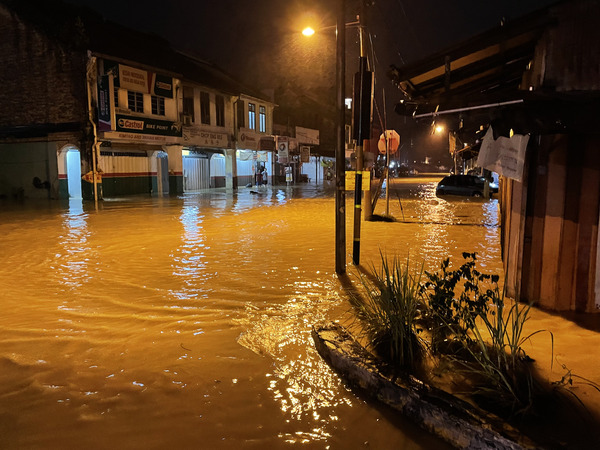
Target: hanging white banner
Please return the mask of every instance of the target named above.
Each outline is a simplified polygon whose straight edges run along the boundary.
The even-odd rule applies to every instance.
[[[237,150],[237,156],[240,161],[248,161],[253,159],[254,153],[253,151],[243,150]]]
[[[529,139],[529,135],[515,135],[510,138],[501,136],[496,139],[493,138],[493,130],[491,125],[483,139],[477,161],[477,166],[496,172],[501,175],[522,182],[526,150]]]

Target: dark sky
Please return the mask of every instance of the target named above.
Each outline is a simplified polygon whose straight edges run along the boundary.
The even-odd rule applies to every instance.
[[[332,31],[324,32],[320,37],[310,41],[300,35],[300,31],[308,23],[321,27],[335,25],[335,0],[64,0],[72,3],[88,6],[100,13],[107,19],[142,31],[155,33],[167,39],[177,48],[189,51],[206,60],[212,61],[244,82],[260,89],[278,89],[284,84],[306,88],[331,88],[335,81],[335,39]],[[508,21],[555,2],[557,0],[375,0],[368,12],[370,31],[376,54],[376,101],[380,105],[385,102],[388,120],[387,127],[401,130],[406,119],[393,114],[393,107],[402,97],[386,76],[385,72],[391,64],[399,66],[421,59],[435,52],[500,24],[501,20]],[[347,34],[347,80],[356,71],[358,52],[357,32],[350,29]],[[346,0],[347,22],[355,20],[360,0]],[[448,145],[440,141],[440,149]],[[385,101],[381,89],[385,89]]]
[[[335,24],[335,17],[332,11],[336,0],[160,0],[66,0],[72,3],[86,5],[99,12],[106,18],[145,31],[150,31],[163,36],[179,48],[186,48],[236,74],[246,69],[253,56],[264,51],[268,52],[273,45],[299,31],[306,22],[318,20],[323,26]],[[556,0],[376,0],[370,9],[371,31],[381,65],[386,67],[392,64],[401,65],[423,57],[433,52],[498,24],[502,18],[511,19],[551,3]],[[357,11],[358,0],[346,0],[348,21],[353,20]]]

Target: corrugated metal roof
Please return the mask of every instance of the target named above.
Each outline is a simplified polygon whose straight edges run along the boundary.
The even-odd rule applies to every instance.
[[[402,91],[408,100],[430,105],[434,108],[442,104],[444,109],[468,106],[488,102],[500,102],[513,98],[521,83],[522,77],[533,57],[537,42],[551,19],[546,9],[531,14],[513,22],[499,26],[459,44],[439,52],[413,64],[401,67],[392,66],[389,75]]]
[[[600,14],[600,0],[565,0],[530,14],[516,21],[502,25],[410,65],[391,68],[389,75],[405,95],[406,100],[397,105],[396,110],[399,114],[412,114],[416,117],[447,116],[460,115],[461,128],[478,129],[480,125],[495,122],[508,133],[510,129],[524,133],[562,133],[570,130],[587,131],[598,128],[594,123],[600,103],[600,28],[597,21]]]

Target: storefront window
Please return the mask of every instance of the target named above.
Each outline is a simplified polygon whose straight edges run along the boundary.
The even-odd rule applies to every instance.
[[[210,97],[208,92],[201,92],[200,95],[201,122],[203,124],[210,125]]]
[[[128,108],[134,112],[143,113],[144,109],[143,94],[139,92],[128,91]]]
[[[260,106],[259,109],[259,131],[262,132],[266,132],[266,109],[264,106]]]
[[[215,99],[216,111],[216,125],[221,127],[225,126],[225,106],[224,97],[221,95],[216,95]]]
[[[194,122],[194,89],[191,87],[184,87],[183,92],[183,115],[189,117],[189,122]]]
[[[151,99],[152,114],[155,115],[165,116],[165,99],[161,97],[156,96],[152,96]]]
[[[256,122],[255,118],[256,114],[256,105],[253,103],[248,103],[248,128],[252,129],[256,129]]]

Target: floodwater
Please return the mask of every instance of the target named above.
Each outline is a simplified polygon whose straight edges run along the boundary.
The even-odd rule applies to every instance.
[[[95,209],[93,204],[72,200],[69,205],[0,203],[0,254],[2,258],[0,306],[0,448],[15,449],[118,449],[283,448],[302,443],[304,448],[373,448],[434,449],[447,447],[395,413],[349,390],[316,352],[310,334],[312,325],[322,320],[338,320],[348,315],[347,295],[334,271],[334,202],[332,186],[300,188],[241,189],[234,195],[219,191],[164,198],[106,199]],[[441,199],[434,196],[436,178],[396,179],[389,209],[399,222],[362,222],[361,265],[379,264],[379,251],[433,271],[446,256],[460,263],[462,251],[477,252],[482,271],[501,274],[497,200]],[[348,192],[347,243],[351,253],[353,217],[352,195]],[[375,212],[382,213],[386,201],[382,197]],[[348,274],[352,278],[356,273],[348,257]]]

